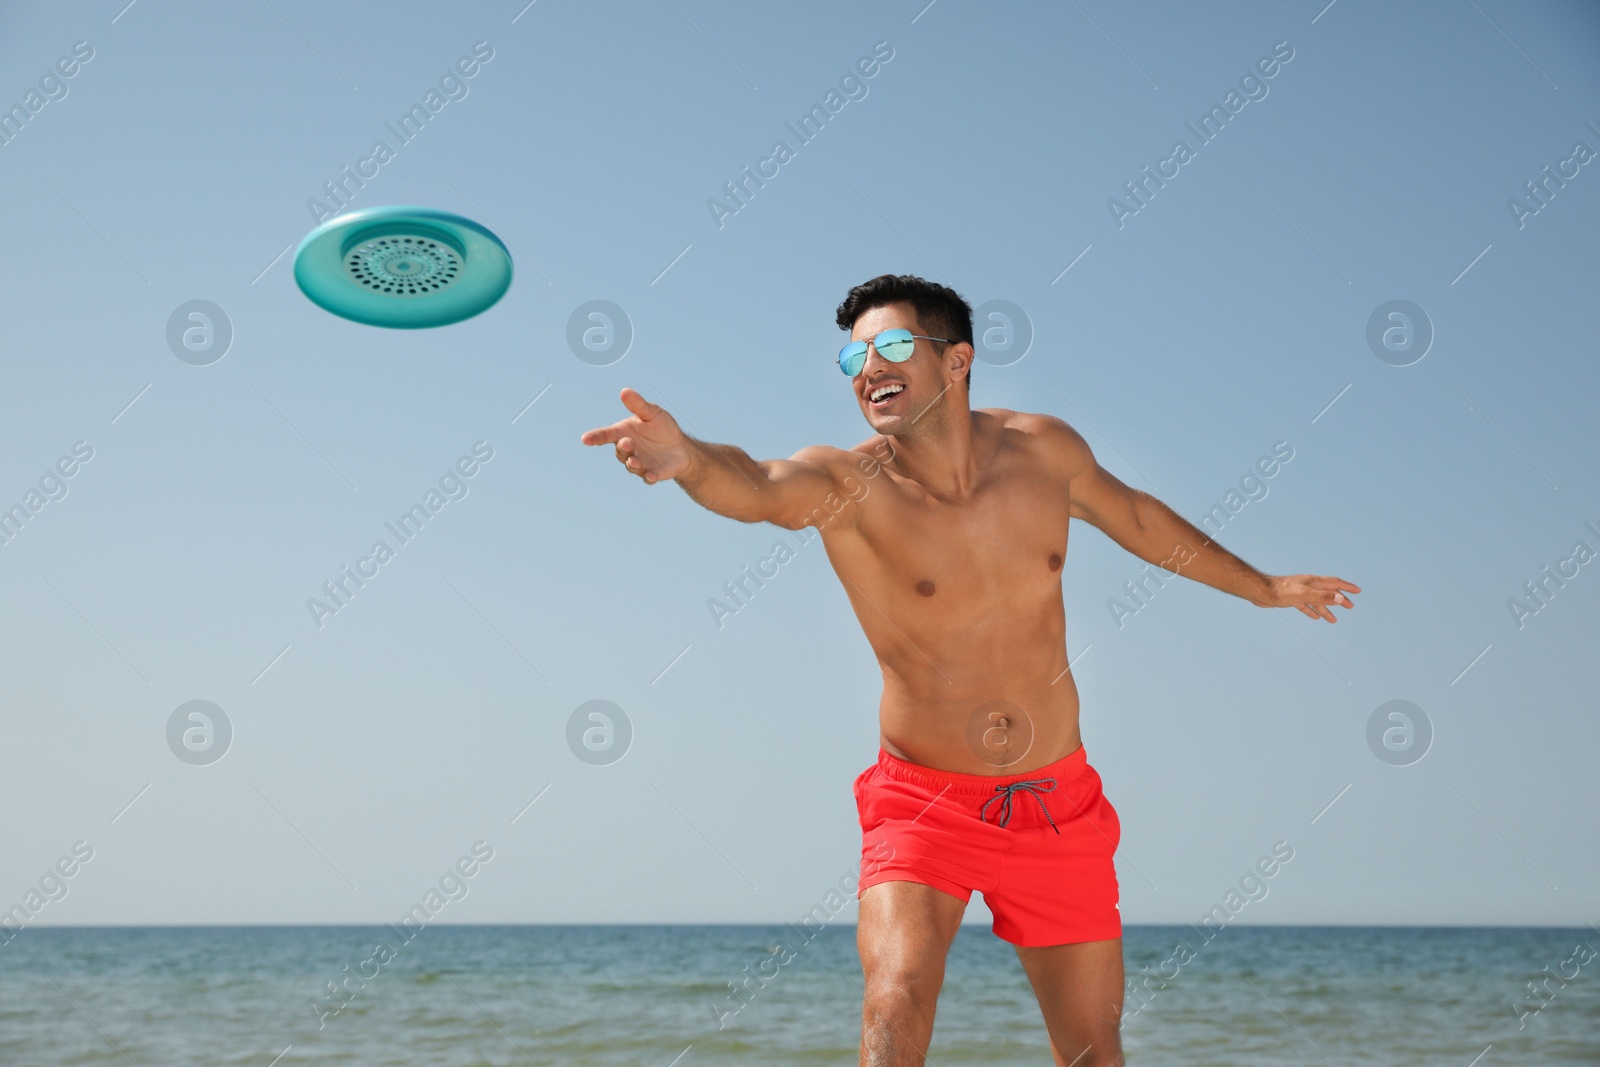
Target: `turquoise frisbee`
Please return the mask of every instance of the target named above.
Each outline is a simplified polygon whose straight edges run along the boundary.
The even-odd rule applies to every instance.
[[[367,325],[401,329],[438,327],[470,318],[492,307],[510,287],[513,271],[510,254],[495,233],[470,219],[430,208],[396,205],[351,211],[322,223],[301,241],[294,258],[294,277],[300,289],[314,303],[333,314]]]

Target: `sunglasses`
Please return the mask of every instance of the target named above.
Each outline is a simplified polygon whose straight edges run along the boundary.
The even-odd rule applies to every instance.
[[[915,338],[948,343],[948,339],[916,335],[903,328],[884,330],[871,339],[870,343],[882,358],[893,363],[902,363],[913,355]],[[862,340],[848,343],[840,349],[838,360],[841,371],[852,378],[861,372],[867,357],[869,341]]]

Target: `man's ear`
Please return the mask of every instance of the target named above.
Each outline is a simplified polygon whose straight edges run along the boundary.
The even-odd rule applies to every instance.
[[[965,378],[975,354],[973,346],[965,342],[959,342],[954,344],[947,345],[944,357],[953,379],[958,378]]]

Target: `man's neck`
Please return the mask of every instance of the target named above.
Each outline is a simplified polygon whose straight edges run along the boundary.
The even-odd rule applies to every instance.
[[[958,500],[970,495],[979,480],[980,418],[959,401],[954,405],[942,405],[918,421],[911,431],[891,438],[894,455],[893,470],[920,485],[939,500]]]

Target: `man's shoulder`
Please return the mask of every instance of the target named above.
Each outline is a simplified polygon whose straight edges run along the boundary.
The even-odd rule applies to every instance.
[[[890,438],[879,434],[847,449],[825,444],[808,445],[794,454],[794,459],[812,463],[835,476],[842,476],[871,468],[888,461],[893,455],[893,446]]]
[[[976,414],[996,419],[1005,428],[1030,433],[1044,432],[1048,427],[1048,423],[1061,421],[1045,414],[1021,411],[998,407],[972,409]]]
[[[868,460],[881,464],[886,463],[893,459],[895,448],[892,437],[881,434],[875,434],[848,449],[836,450],[838,460],[854,469],[858,469]]]
[[[1084,439],[1074,427],[1059,417],[1045,413],[1019,411],[1005,408],[975,409],[981,414],[995,418],[1005,433],[1016,435],[1014,439],[1053,462],[1059,462],[1074,470],[1083,460],[1092,456]]]
[[[1063,442],[1079,436],[1074,428],[1059,417],[1045,413],[1029,412],[996,407],[975,409],[978,414],[989,416],[997,420],[1003,429],[1023,434],[1049,442]]]

